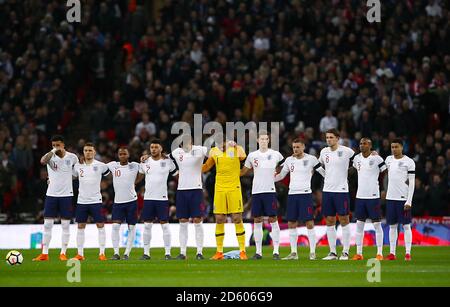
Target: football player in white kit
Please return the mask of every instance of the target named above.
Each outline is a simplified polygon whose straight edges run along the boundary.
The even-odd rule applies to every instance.
[[[254,169],[254,176],[252,184],[252,197],[251,199],[252,215],[254,219],[254,236],[256,248],[256,252],[252,259],[258,260],[262,259],[263,217],[267,216],[272,229],[271,236],[273,243],[273,260],[280,260],[279,251],[280,228],[277,219],[277,201],[274,180],[274,174],[277,167],[285,160],[280,152],[273,150],[269,148],[269,136],[267,132],[263,131],[259,133],[258,139],[259,149],[249,154],[241,171],[241,176],[244,176],[250,169]]]
[[[49,179],[44,206],[44,227],[42,247],[42,253],[33,259],[33,261],[49,261],[48,250],[52,235],[52,230],[54,223],[54,219],[59,216],[61,217],[62,235],[62,247],[59,258],[63,261],[67,260],[66,251],[70,236],[70,222],[73,215],[72,203],[73,195],[72,173],[74,165],[78,162],[78,157],[74,154],[66,151],[63,137],[59,135],[55,135],[51,139],[53,149],[42,157],[40,161],[42,165],[46,165]]]
[[[403,224],[405,248],[405,260],[410,262],[411,258],[412,232],[411,227],[411,208],[415,185],[415,161],[403,154],[403,141],[400,139],[394,139],[391,144],[391,149],[392,155],[387,157],[385,161],[388,171],[388,186],[386,198],[386,221],[390,226],[389,236],[390,246],[390,254],[384,259],[389,260],[396,260],[396,247],[398,235],[398,224]]]
[[[203,201],[202,168],[203,162],[207,155],[207,148],[203,146],[192,145],[192,137],[187,133],[183,137],[182,147],[175,149],[169,157],[173,160],[179,171],[178,185],[176,195],[176,215],[179,220],[180,226],[179,232],[180,248],[180,253],[176,259],[185,260],[187,247],[189,218],[191,218],[194,224],[197,249],[196,254],[196,259],[200,260],[204,259],[203,254],[203,248],[204,234],[202,221],[204,212]]]
[[[122,259],[128,260],[134,242],[136,230],[135,226],[137,222],[137,194],[135,189],[135,185],[139,170],[139,163],[135,162],[129,162],[129,150],[125,147],[120,147],[118,150],[118,154],[119,162],[113,161],[108,163],[107,165],[113,177],[113,183],[115,195],[112,213],[112,241],[114,252],[111,260],[120,260],[119,250],[120,232],[121,223],[126,222],[128,225],[128,233],[126,249]]]
[[[324,176],[325,172],[318,160],[315,156],[305,153],[305,144],[299,138],[292,141],[293,155],[287,158],[284,163],[280,173],[275,176],[275,182],[282,180],[288,174],[290,174],[290,180],[287,205],[287,215],[291,252],[287,257],[282,260],[298,260],[297,245],[298,236],[297,232],[298,220],[306,224],[310,249],[309,259],[312,260],[316,259],[315,251],[316,245],[316,237],[314,229],[314,218],[313,214],[314,210],[311,183],[312,176],[315,171]]]
[[[376,260],[383,260],[382,250],[383,246],[383,230],[381,224],[381,213],[379,181],[379,175],[387,169],[384,161],[381,156],[371,154],[372,141],[368,138],[362,138],[360,141],[360,152],[353,160],[353,166],[356,170],[358,174],[358,184],[355,207],[355,215],[357,220],[356,229],[356,239],[357,253],[353,256],[352,260],[363,260],[363,248],[364,228],[366,219],[370,218],[375,229],[377,251]]]
[[[150,247],[153,221],[157,218],[161,225],[163,232],[163,238],[165,249],[165,259],[168,260],[172,259],[170,254],[171,248],[171,237],[170,228],[168,223],[169,215],[169,205],[167,191],[167,181],[169,174],[175,175],[177,171],[176,167],[172,160],[163,153],[163,148],[159,139],[153,139],[150,145],[150,156],[140,163],[139,173],[145,174],[145,184],[144,207],[140,217],[144,222],[144,232],[143,237],[144,249],[144,253],[140,260],[147,260],[151,259],[150,254]]]
[[[103,261],[107,260],[105,254],[106,234],[104,226],[104,218],[101,212],[102,207],[101,182],[103,176],[107,176],[110,172],[107,165],[94,159],[96,153],[94,144],[88,142],[83,146],[84,161],[75,165],[73,175],[79,179],[79,191],[76,209],[76,222],[78,223],[77,236],[77,244],[78,254],[72,259],[81,260],[85,260],[84,253],[85,229],[89,214],[92,217],[98,228],[99,254],[98,260]]]
[[[344,146],[338,144],[340,133],[335,129],[331,129],[326,132],[326,141],[328,146],[322,149],[320,153],[319,161],[323,166],[325,170],[325,175],[322,200],[322,214],[326,217],[327,231],[327,236],[330,249],[330,253],[322,260],[333,260],[338,259],[336,251],[336,214],[337,212],[342,229],[343,250],[339,260],[349,260],[350,236],[349,209],[348,170],[351,162],[356,154],[351,148]]]

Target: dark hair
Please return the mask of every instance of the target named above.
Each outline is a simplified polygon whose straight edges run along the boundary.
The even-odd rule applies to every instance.
[[[62,135],[54,135],[53,137],[52,135],[51,142],[55,142],[59,141],[63,143],[65,143],[64,138]]]
[[[83,147],[83,148],[86,147],[93,147],[95,150],[95,146],[94,143],[90,142],[86,142]]]
[[[391,143],[391,144],[395,143],[400,144],[403,148],[403,140],[399,138],[395,138]]]
[[[155,138],[151,140],[150,144],[158,144],[162,146],[162,143],[160,139],[159,138]]]
[[[296,143],[300,143],[305,144],[303,140],[299,138],[295,138],[292,142],[292,144]]]
[[[126,146],[121,146],[118,148],[118,152],[120,150],[127,150],[128,152],[128,147]]]
[[[338,130],[334,128],[332,129],[330,129],[325,132],[328,133],[335,135],[336,137],[340,137],[340,134]]]

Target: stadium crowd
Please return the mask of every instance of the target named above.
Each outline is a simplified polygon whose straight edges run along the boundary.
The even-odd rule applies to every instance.
[[[450,3],[445,1],[382,1],[381,23],[367,23],[365,1],[259,0],[237,1],[230,0],[164,1],[163,8],[153,15],[146,1],[130,0],[82,1],[81,23],[67,23],[65,1],[0,0],[0,146],[0,209],[3,216],[0,223],[40,222],[47,183],[46,169],[39,164],[40,157],[50,149],[49,139],[53,133],[66,135],[68,150],[80,155],[83,143],[91,139],[97,146],[97,159],[106,162],[116,159],[117,147],[128,145],[133,160],[137,162],[153,137],[160,138],[168,151],[175,136],[169,131],[175,121],[193,122],[193,114],[201,112],[204,122],[250,121],[281,122],[280,151],[285,157],[291,154],[290,143],[296,136],[305,140],[308,153],[317,155],[325,145],[323,132],[331,128],[339,128],[342,143],[357,150],[361,137],[370,137],[377,152],[385,159],[390,153],[390,141],[397,137],[404,139],[405,154],[416,161],[416,187],[413,202],[413,215],[449,216],[450,107]],[[205,176],[205,204],[207,219],[213,221],[211,204],[214,187],[214,173]],[[105,215],[110,214],[114,194],[111,178],[102,182]],[[321,177],[314,174],[313,185],[316,208],[316,222],[321,223]],[[280,218],[284,216],[287,186],[287,181],[278,183]],[[250,177],[243,177],[242,182],[246,207],[244,218],[249,219]],[[172,219],[176,217],[174,202],[176,182],[173,177],[168,184]],[[356,179],[350,178],[350,193],[356,194]],[[142,207],[143,187],[142,183],[138,188]],[[32,213],[28,220],[24,220],[23,212]],[[386,178],[382,185],[383,195],[386,188]]]

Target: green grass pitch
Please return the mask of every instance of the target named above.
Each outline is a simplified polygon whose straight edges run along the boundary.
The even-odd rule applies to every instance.
[[[299,247],[300,260],[296,261],[275,261],[271,259],[272,247],[264,247],[264,259],[243,261],[235,260],[212,261],[208,259],[195,261],[195,248],[188,248],[188,261],[175,260],[167,261],[163,259],[163,249],[152,249],[151,253],[152,259],[148,261],[139,261],[143,249],[133,248],[130,260],[110,261],[101,262],[97,260],[98,249],[89,249],[85,251],[86,261],[81,262],[81,283],[69,283],[66,278],[69,267],[58,259],[59,250],[50,250],[50,262],[32,262],[31,259],[38,254],[39,250],[23,250],[24,262],[21,266],[8,266],[4,260],[0,266],[0,286],[125,286],[202,287],[206,286],[213,287],[226,286],[230,287],[273,286],[293,287],[308,286],[450,286],[450,247],[413,247],[412,262],[404,262],[404,247],[399,247],[396,261],[381,261],[381,282],[369,283],[366,278],[368,270],[367,259],[375,256],[375,247],[365,247],[364,251],[365,261],[324,261],[320,260],[310,261],[307,257],[309,250],[305,247]],[[318,247],[317,252],[318,258],[324,257],[328,251],[328,247]],[[287,246],[280,249],[282,258],[291,251]],[[204,252],[205,258],[213,255],[214,249],[207,248]],[[250,258],[254,253],[254,246],[246,249]],[[68,256],[74,256],[76,251],[72,249],[68,251]],[[7,250],[0,250],[2,257],[6,256]],[[172,255],[176,255],[179,249],[172,249]],[[108,249],[107,256],[111,256],[112,250]],[[389,250],[385,245],[385,254]],[[352,246],[351,255],[355,252]]]

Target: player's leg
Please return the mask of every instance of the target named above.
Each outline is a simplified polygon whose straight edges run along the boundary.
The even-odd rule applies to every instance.
[[[215,234],[216,240],[216,245],[217,247],[216,252],[214,256],[209,259],[214,260],[222,260],[224,259],[223,250],[223,245],[225,232],[224,231],[226,219],[226,215],[218,212],[220,212],[220,211],[216,206],[216,202],[215,205],[215,209],[214,209],[216,224]],[[216,199],[216,195],[214,198]]]
[[[240,260],[247,260],[248,258],[246,253],[245,244],[245,230],[242,217],[243,210],[243,206],[242,193],[240,188],[233,191],[230,191],[226,193],[227,202],[228,206],[228,213],[232,214],[232,219],[235,226],[235,231],[239,247],[240,253]]]
[[[277,218],[277,204],[276,193],[264,193],[263,196],[264,215],[268,215],[268,220],[271,226],[271,232],[270,234],[272,239],[273,249],[273,260],[280,260],[279,251],[280,233],[280,229]]]
[[[152,204],[152,201],[148,200],[144,200],[144,205],[143,210],[141,214],[141,218],[144,222],[143,244],[144,246],[144,253],[140,260],[149,260],[150,258],[150,246],[152,234],[152,228],[153,222],[155,218],[154,207]]]
[[[203,217],[202,219],[203,214],[201,211],[201,206],[203,199],[203,190],[199,189],[191,191],[190,196],[191,199],[190,204],[190,212],[193,219],[194,226],[195,230],[196,245],[197,249],[196,255],[196,259],[200,260],[204,259],[203,254],[204,231],[203,226]]]
[[[103,216],[101,212],[101,204],[92,204],[94,205],[89,205],[89,208],[91,216],[93,217],[94,223],[96,223],[98,231],[99,253],[99,258],[97,258],[101,261],[106,261],[107,259],[105,255],[106,239],[106,233],[104,225],[104,220]]]
[[[300,201],[300,207],[298,220],[304,221],[306,225],[307,230],[307,234],[309,242],[310,251],[309,258],[311,260],[316,260],[315,248],[316,250],[316,236],[314,226],[314,214],[313,216],[314,209],[313,202],[312,193],[309,194],[303,194],[299,195]]]
[[[62,197],[58,199],[58,205],[61,218],[62,236],[61,238],[62,246],[60,253],[60,260],[64,261],[68,260],[66,254],[68,245],[70,238],[70,224],[72,216],[72,197],[71,196],[67,197]]]
[[[72,259],[80,260],[84,260],[84,250],[85,234],[85,230],[87,219],[88,219],[89,209],[88,205],[77,204],[76,208],[76,212],[77,234],[77,255]]]
[[[289,237],[290,244],[291,250],[290,254],[286,257],[282,260],[294,260],[298,259],[297,246],[298,237],[297,228],[298,224],[299,210],[298,195],[288,195],[287,206],[287,213],[286,217],[288,221]]]
[[[405,203],[401,202],[397,206],[402,209],[403,209],[402,215],[400,217],[400,223],[402,223],[404,232],[405,254],[405,260],[410,262],[411,258],[412,234],[411,223],[411,210],[404,210],[404,204]]]
[[[362,199],[358,199],[357,197],[355,204],[355,215],[357,220],[356,225],[356,238],[355,236],[356,246],[357,250],[355,255],[353,256],[352,260],[363,260],[363,244],[364,230],[365,222],[368,216],[367,214],[366,205],[366,201],[368,200]]]
[[[215,216],[216,226],[215,232],[216,244],[217,248],[214,256],[209,259],[213,260],[220,260],[224,259],[223,252],[223,246],[225,231],[226,214],[228,213],[227,204],[227,196],[225,191],[219,191],[215,190],[213,203],[214,207],[213,212]]]
[[[396,247],[398,235],[398,226],[399,218],[397,212],[397,205],[396,201],[388,200],[387,199],[386,208],[386,221],[390,228],[389,231],[390,253],[385,259],[388,260],[396,260]]]
[[[112,210],[112,232],[111,236],[114,253],[112,257],[111,256],[111,260],[120,260],[120,253],[119,249],[120,237],[120,227],[122,223],[125,219],[125,209],[124,204],[115,204],[114,202]]]
[[[49,196],[46,196],[44,206],[44,226],[42,246],[42,250],[41,254],[34,258],[33,261],[46,261],[49,259],[48,255],[49,245],[51,240],[52,234],[52,230],[54,223],[54,219],[57,215],[57,198]]]
[[[349,193],[335,193],[334,198],[335,196],[335,202],[338,216],[339,220],[342,230],[342,238],[343,250],[339,260],[349,260],[350,238],[351,234],[349,220]]]
[[[137,220],[136,215],[137,209],[137,205],[136,201],[132,201],[132,202],[125,204],[124,209],[125,211],[126,221],[128,225],[128,233],[127,244],[123,259],[126,260],[128,259],[132,249],[136,234],[136,226]]]
[[[165,259],[168,260],[172,259],[171,256],[171,235],[169,223],[168,224],[169,218],[169,202],[167,201],[158,201],[157,203],[156,210],[157,208],[156,213],[162,229],[163,234],[163,238],[165,253]]]
[[[383,260],[383,254],[382,250],[383,248],[383,241],[384,237],[383,230],[381,224],[381,210],[380,199],[371,199],[370,201],[369,199],[369,204],[367,207],[368,215],[372,222],[375,229],[376,239],[377,252],[376,259],[379,260]]]
[[[254,224],[253,231],[255,244],[256,248],[256,252],[252,259],[258,260],[262,258],[262,251],[263,229],[263,215],[264,211],[263,204],[261,200],[261,194],[254,194],[251,198],[251,213],[253,217]]]
[[[337,260],[336,245],[336,239],[337,235],[336,230],[336,210],[335,206],[333,202],[332,193],[330,192],[323,192],[322,197],[322,214],[326,217],[327,233],[327,238],[330,250],[329,254],[322,260]]]
[[[187,244],[188,238],[188,231],[189,215],[190,217],[189,210],[189,199],[187,199],[187,191],[176,191],[176,214],[179,220],[180,227],[179,228],[180,253],[176,258],[182,260],[186,259]]]

